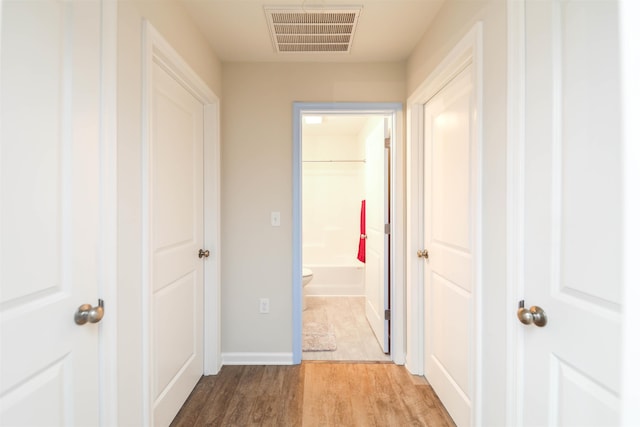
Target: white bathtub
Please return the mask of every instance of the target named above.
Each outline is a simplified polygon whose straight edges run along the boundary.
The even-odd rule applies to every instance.
[[[359,296],[364,295],[364,264],[356,260],[352,262],[345,262],[344,260],[339,264],[324,265],[322,264],[305,263],[303,267],[310,268],[313,272],[313,279],[307,286],[305,290],[307,295],[326,296]]]

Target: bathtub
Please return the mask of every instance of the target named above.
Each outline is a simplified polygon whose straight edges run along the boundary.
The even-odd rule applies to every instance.
[[[321,264],[316,264],[312,262],[304,263],[304,267],[309,268],[313,271],[313,279],[307,286],[305,290],[306,295],[327,296],[359,296],[364,295],[364,264],[354,259],[353,261],[347,260],[340,260],[336,262]]]

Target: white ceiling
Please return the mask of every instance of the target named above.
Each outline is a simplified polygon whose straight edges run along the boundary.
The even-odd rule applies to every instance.
[[[406,59],[422,36],[436,14],[444,0],[244,0],[181,0],[186,6],[188,11],[209,41],[220,60],[224,62],[251,62],[255,61],[274,62],[376,62],[401,61]],[[272,43],[263,6],[303,6],[309,8],[321,7],[325,8],[355,6],[362,6],[351,53],[276,53]]]

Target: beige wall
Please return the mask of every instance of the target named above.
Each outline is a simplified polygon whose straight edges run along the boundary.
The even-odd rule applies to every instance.
[[[403,102],[406,93],[404,65],[399,63],[359,64],[241,63],[225,63],[223,67],[222,122],[222,353],[292,353],[292,126],[293,101],[312,102]],[[271,314],[258,314],[258,302],[261,297],[270,298]],[[270,227],[270,211],[281,211],[281,227]]]
[[[119,415],[118,426],[143,426],[142,395],[143,380],[141,371],[142,361],[141,272],[141,122],[141,70],[142,20],[147,18],[218,96],[221,90],[221,65],[178,1],[143,1],[123,0],[118,3],[118,203],[118,363],[118,405]]]
[[[482,89],[484,98],[481,124],[483,132],[481,152],[482,160],[482,234],[483,238],[482,281],[484,288],[481,296],[484,325],[482,364],[483,387],[481,393],[484,399],[480,404],[482,415],[479,425],[505,425],[506,379],[506,323],[505,312],[506,302],[506,153],[507,149],[506,128],[507,17],[505,0],[449,0],[444,5],[430,28],[407,61],[407,75],[408,97],[424,81],[456,43],[479,21],[483,22],[483,74]]]

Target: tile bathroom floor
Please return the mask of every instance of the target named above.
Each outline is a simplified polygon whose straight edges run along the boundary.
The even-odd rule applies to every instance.
[[[384,354],[365,316],[365,297],[353,296],[342,296],[330,297],[306,296],[307,307],[303,312],[303,330],[305,322],[327,322],[332,325],[336,336],[337,346],[337,351],[324,351],[302,352],[302,360],[353,361],[375,361],[386,362],[391,361],[390,355]]]

